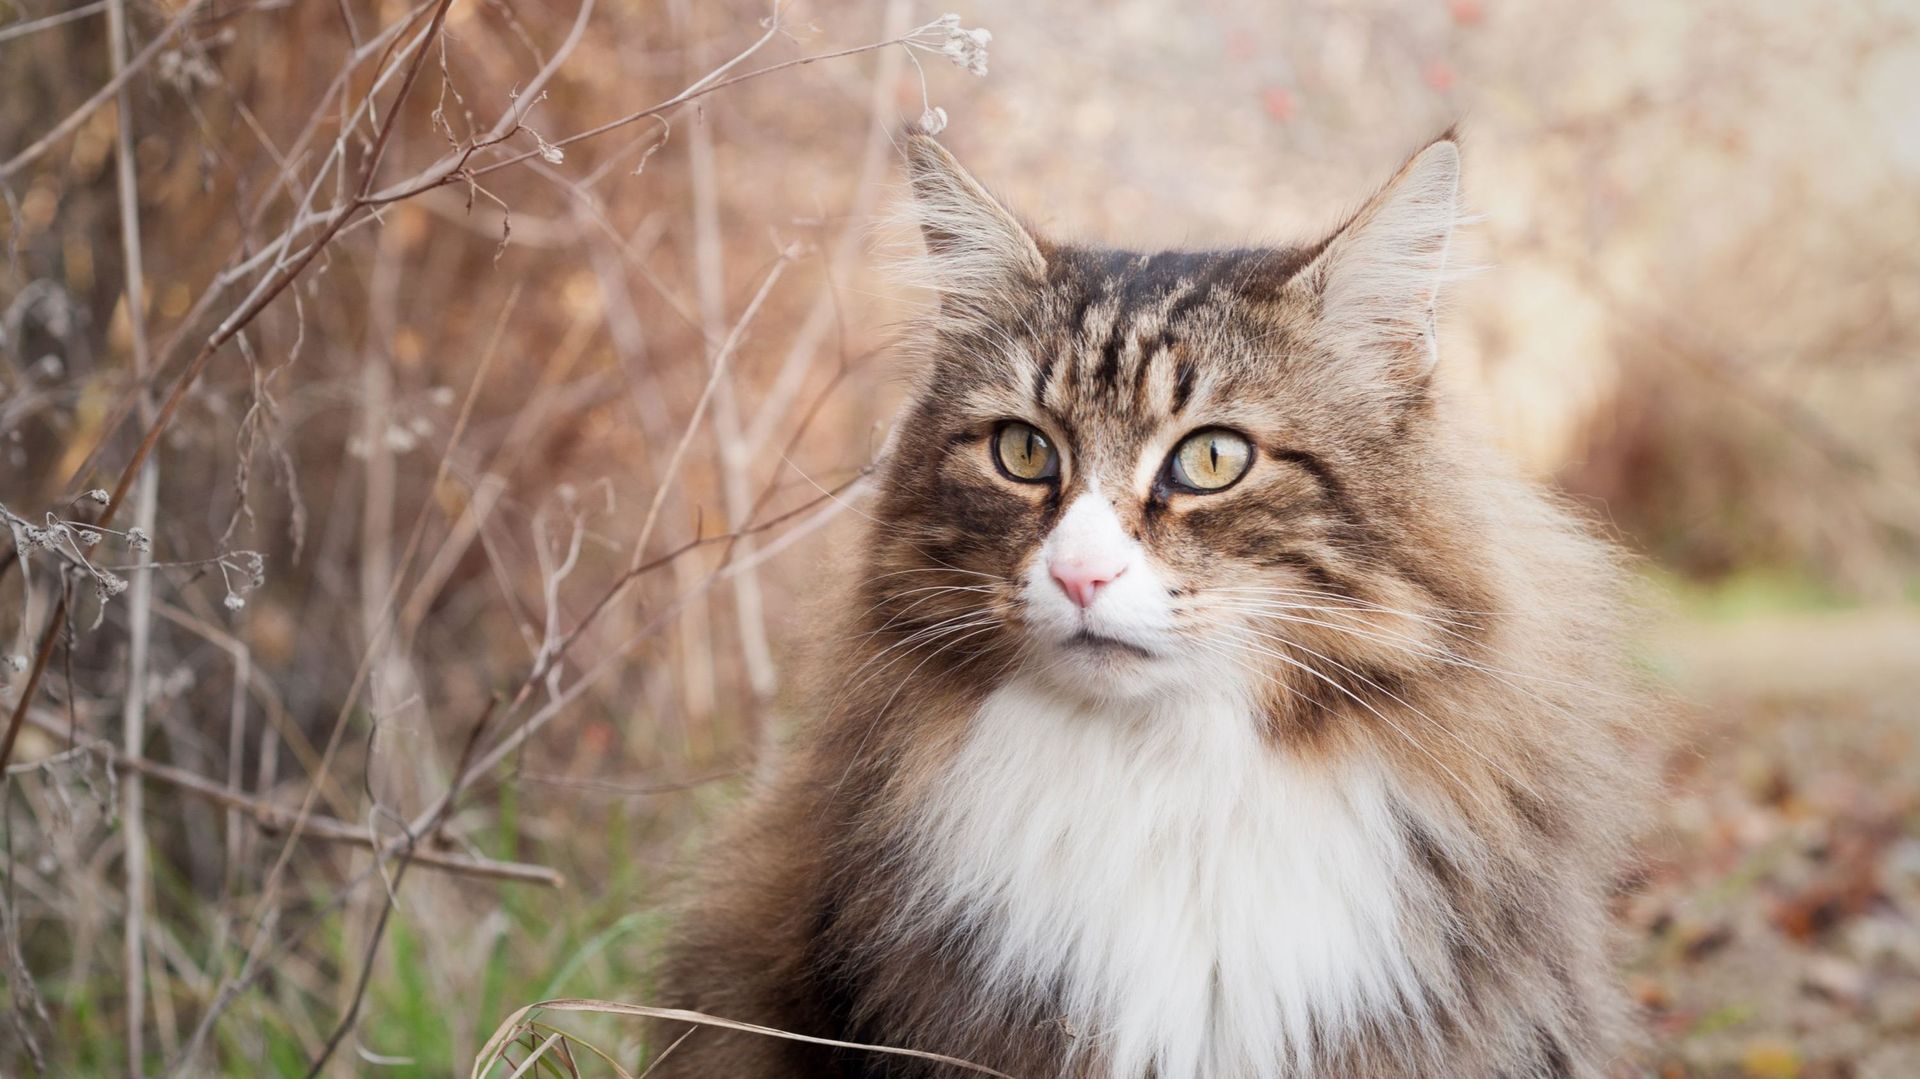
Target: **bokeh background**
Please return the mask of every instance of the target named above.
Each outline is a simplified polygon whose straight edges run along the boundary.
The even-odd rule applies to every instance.
[[[935,109],[949,144],[996,192],[1054,235],[1134,246],[1309,239],[1448,124],[1463,130],[1473,228],[1446,324],[1443,362],[1512,452],[1639,556],[1650,614],[1639,649],[1678,703],[1655,731],[1674,746],[1643,864],[1620,900],[1632,989],[1649,1014],[1649,1074],[1784,1077],[1920,1074],[1920,217],[1920,11],[1911,3],[1215,0],[964,4],[841,2],[426,0],[0,0],[0,715],[17,722],[0,816],[0,1071],[9,1074],[444,1074],[463,1070],[515,1008],[562,995],[646,1004],[664,889],[784,730],[832,560],[860,541],[861,487],[901,388],[889,341],[927,300],[887,274],[886,258],[915,242],[888,219],[903,197],[892,136]],[[637,1074],[647,1051],[631,1016],[549,1012],[507,1030],[553,1074]]]

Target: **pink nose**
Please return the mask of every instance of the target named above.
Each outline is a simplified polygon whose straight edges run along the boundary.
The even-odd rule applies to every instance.
[[[1125,570],[1125,564],[1117,560],[1071,559],[1054,559],[1049,566],[1050,574],[1066,594],[1077,606],[1084,609],[1091,606],[1099,589],[1120,576]]]

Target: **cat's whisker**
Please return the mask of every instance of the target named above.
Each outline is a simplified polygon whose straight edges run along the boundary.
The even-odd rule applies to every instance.
[[[1210,592],[1295,597],[1326,601],[1333,605],[1327,610],[1341,610],[1343,614],[1363,611],[1376,612],[1434,625],[1439,632],[1499,654],[1499,650],[1482,640],[1445,627],[1485,628],[1471,623],[1439,618],[1430,615],[1320,590],[1263,587],[1259,588],[1209,588],[1201,590],[1199,594]],[[1454,613],[1472,613],[1494,618],[1502,617],[1502,612],[1461,612]]]
[[[900,569],[871,575],[861,578],[863,583],[871,583],[897,576],[927,573],[952,573],[982,578],[998,583],[1007,583],[1007,579],[1001,575],[956,567],[942,563],[938,565]]]
[[[908,604],[893,614],[879,627],[864,634],[857,635],[854,639],[870,637],[891,628],[907,618],[914,611],[945,594],[964,593],[994,595],[999,590],[988,586],[960,585],[944,585],[923,587],[892,594],[870,605],[861,613],[863,617],[874,613],[891,602],[918,593],[932,593]]]
[[[862,615],[874,613],[889,604],[913,595],[930,593],[939,594],[961,592],[992,594],[998,590],[993,587],[985,585],[930,585],[890,593],[871,604],[862,611]],[[925,600],[921,600],[908,605],[904,610],[910,610]]]
[[[1326,606],[1283,603],[1230,602],[1209,604],[1210,609],[1253,614],[1303,623],[1386,643],[1400,643],[1404,652],[1495,674],[1499,670],[1441,646],[1406,633],[1366,625],[1357,626],[1347,623],[1298,616],[1300,612],[1342,614],[1353,613],[1352,609]]]
[[[1449,625],[1468,626],[1468,623],[1440,619],[1424,614],[1328,594],[1300,593],[1296,594],[1278,593],[1273,595],[1251,592],[1244,594],[1229,592],[1224,594],[1226,600],[1237,602],[1269,602],[1282,603],[1292,606],[1308,606],[1300,600],[1315,600],[1311,609],[1353,614],[1391,615],[1436,628]]]
[[[1390,727],[1410,746],[1425,756],[1452,780],[1458,790],[1472,797],[1491,812],[1497,810],[1475,787],[1466,783],[1464,779],[1402,725],[1331,677],[1306,663],[1276,650],[1248,642],[1243,642],[1256,651],[1304,672],[1318,679],[1364,708]]]
[[[1322,590],[1274,586],[1210,586],[1196,590],[1196,594],[1208,593],[1270,595],[1309,598],[1341,603],[1357,608],[1397,615],[1418,621],[1448,625],[1470,629],[1479,628],[1476,623],[1460,619],[1443,618],[1430,613],[1409,611],[1358,597]],[[1450,614],[1500,618],[1503,612],[1470,610],[1446,607],[1435,608]]]
[[[893,701],[921,668],[938,654],[936,649],[925,657],[898,683],[883,705],[875,711],[862,730],[855,752],[851,755],[835,787],[843,787],[855,763],[863,758],[866,746],[873,733],[882,723]],[[842,693],[829,707],[830,715],[848,695],[910,656],[922,647],[945,638],[934,637],[924,640],[898,655],[856,686]],[[952,632],[968,631],[962,636],[955,637],[949,643],[965,640],[994,628],[999,621],[995,619],[976,624],[969,630],[967,626],[956,627]],[[871,664],[863,664],[861,670]]]
[[[1436,633],[1473,646],[1492,649],[1485,641],[1462,630],[1485,628],[1474,623],[1445,618],[1332,593],[1304,590],[1251,589],[1230,591],[1210,590],[1224,593],[1228,602],[1251,604],[1267,603],[1292,609],[1306,609],[1356,620],[1368,616],[1386,616],[1404,619],[1430,629]]]
[[[939,625],[925,628],[895,642],[869,656],[842,680],[842,688],[828,704],[826,712],[836,715],[841,704],[897,664],[921,649],[941,642],[960,633],[991,628],[998,623],[998,618],[977,616],[982,612],[971,612],[972,620],[963,620],[970,616],[957,616]]]
[[[911,683],[918,671],[939,654],[934,652],[928,654],[903,678],[876,712],[876,722],[885,718],[889,711],[893,702],[907,685]],[[945,641],[945,646],[949,647],[962,641],[968,640],[992,629],[991,623]]]
[[[1590,682],[1578,682],[1481,662],[1428,642],[1420,642],[1433,650],[1433,654],[1444,661],[1472,668],[1495,678],[1505,685],[1553,707],[1560,708],[1535,691],[1515,684],[1507,679],[1517,678],[1582,694],[1604,697],[1618,701],[1627,701],[1636,699],[1627,694],[1607,690]],[[1442,633],[1473,645],[1503,659],[1512,659],[1510,653],[1487,642],[1469,637],[1463,634],[1436,627]],[[1416,613],[1373,604],[1369,609],[1415,619],[1423,617]],[[1314,598],[1331,599],[1338,598],[1331,594],[1300,590],[1300,594]],[[1342,614],[1356,613],[1336,607],[1317,608],[1310,609]],[[1289,604],[1275,604],[1280,608],[1291,610],[1310,608]]]
[[[926,641],[936,639],[953,630],[996,624],[998,619],[981,610],[970,610],[921,628],[880,650],[854,671],[856,675],[862,670],[894,651],[904,646],[915,648]]]
[[[1589,684],[1511,669],[1479,661],[1430,642],[1425,642],[1406,634],[1371,626],[1364,629],[1323,622],[1314,622],[1326,628],[1358,635],[1365,633],[1386,634],[1417,646],[1418,653],[1447,663],[1477,670],[1500,679],[1507,685],[1512,686],[1505,678],[1520,678],[1581,693],[1589,693],[1625,700],[1625,695],[1613,693]],[[1289,613],[1296,611],[1326,612],[1346,614],[1354,612],[1341,608],[1280,603],[1260,604],[1243,602],[1210,604],[1216,609],[1258,613],[1277,611]],[[1481,642],[1472,642],[1496,656],[1510,658],[1504,651]],[[1534,692],[1513,685],[1522,692]]]
[[[1439,647],[1407,635],[1298,615],[1294,610],[1310,610],[1314,608],[1268,608],[1230,605],[1220,605],[1215,609],[1248,614],[1264,619],[1314,627],[1389,646],[1402,654],[1482,673],[1503,681],[1505,673],[1502,669]],[[1580,688],[1569,683],[1555,683],[1570,688]]]
[[[1287,604],[1228,604],[1214,604],[1212,609],[1249,614],[1263,618],[1319,628],[1392,647],[1403,654],[1481,673],[1553,707],[1559,707],[1538,692],[1514,685],[1510,678],[1524,678],[1576,692],[1588,692],[1591,687],[1578,683],[1512,670],[1458,653],[1441,645],[1403,633],[1368,625],[1360,626],[1305,616],[1314,613],[1344,614],[1348,612],[1322,607]]]
[[[1384,634],[1316,619],[1295,616],[1279,611],[1221,605],[1218,609],[1237,610],[1273,620],[1312,626],[1396,646],[1403,653],[1482,673],[1535,702],[1579,723],[1585,724],[1589,721],[1564,704],[1553,700],[1536,690],[1517,684],[1512,678],[1531,678],[1544,683],[1579,692],[1587,692],[1587,687],[1574,683],[1504,669],[1426,645],[1416,639],[1406,638],[1413,646],[1401,643],[1400,635]]]
[[[979,617],[983,613],[976,611],[957,615],[940,623],[919,629],[869,656],[847,676],[843,683],[845,687],[834,703],[835,708],[843,700],[865,686],[870,679],[883,673],[891,663],[889,655],[904,647],[908,655],[923,645],[934,642],[951,633],[998,621],[990,617]],[[876,669],[862,677],[870,668]]]
[[[992,595],[997,594],[1005,581],[990,574],[975,574],[971,571],[955,570],[944,567],[929,567],[915,570],[904,570],[878,575],[868,581],[904,573],[953,572],[983,577],[991,580],[993,584],[941,584],[915,587],[896,592],[890,592],[871,603],[859,613],[862,620],[888,604],[907,596],[928,593],[890,616],[887,621],[876,629],[863,634],[849,635],[841,639],[849,640],[866,638],[897,625],[913,611],[943,594],[963,592]]]
[[[1481,761],[1496,774],[1536,798],[1540,795],[1528,784],[1449,727],[1436,721],[1424,711],[1394,692],[1349,666],[1322,653],[1289,639],[1249,628],[1257,636],[1298,650],[1329,664],[1403,706]],[[1327,682],[1389,723],[1393,722],[1380,711],[1330,678],[1326,678]],[[1282,658],[1278,652],[1262,649],[1275,658]]]
[[[1263,669],[1224,645],[1209,641],[1198,640],[1191,643],[1203,653],[1225,660],[1260,680],[1270,682],[1301,702],[1311,706],[1312,700],[1284,681],[1274,678],[1271,672]]]
[[[1406,634],[1314,618],[1297,612],[1318,612],[1328,610],[1322,607],[1283,605],[1225,604],[1210,605],[1212,610],[1254,615],[1258,617],[1317,627],[1396,647],[1401,653],[1461,666],[1483,669],[1477,662]]]

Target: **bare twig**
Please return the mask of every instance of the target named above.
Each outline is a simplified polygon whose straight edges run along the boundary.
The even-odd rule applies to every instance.
[[[105,740],[82,738],[75,742],[75,749],[96,756],[116,767],[159,782],[244,816],[266,834],[289,835],[298,823],[298,813],[247,795],[182,768],[126,754]],[[428,867],[460,875],[562,888],[566,878],[551,868],[535,864],[479,858],[431,848],[416,849],[411,858]],[[371,837],[365,827],[330,817],[310,813],[299,829],[306,838],[379,851],[387,844]],[[36,713],[29,719],[32,725],[50,734],[65,738],[66,731],[58,724]],[[15,767],[38,767],[40,762]]]
[[[185,397],[220,348],[242,330],[309,265],[355,213],[369,204],[365,195],[372,187],[383,154],[402,113],[397,104],[407,98],[428,54],[424,46],[415,51],[399,91],[394,108],[380,128],[363,168],[358,195],[338,208],[318,239],[299,255],[257,286],[240,308],[221,323],[179,377],[119,477],[98,522],[109,524]],[[66,603],[60,603],[46,627],[33,670],[0,745],[0,767],[9,761],[18,730],[50,649],[55,628],[66,614]],[[439,0],[425,37],[439,34],[452,0]]]
[[[686,791],[714,783],[737,778],[744,774],[741,768],[731,767],[705,773],[684,780],[669,780],[646,783],[628,783],[555,775],[523,770],[517,774],[521,782],[555,787],[612,798],[639,798]]]
[[[784,544],[772,544],[758,551],[754,560],[732,563],[710,573],[679,602],[661,610],[653,620],[612,651],[598,666],[581,675],[561,694],[532,714],[508,735],[493,745],[451,784],[440,802],[421,819],[441,815],[445,806],[507,758],[589,687],[621,662],[631,648],[654,633],[679,610],[682,603],[737,573],[765,561],[784,549]],[[843,497],[871,474],[864,468],[843,483],[796,508],[742,531],[759,534],[806,514],[812,516],[784,532],[782,540],[797,538],[830,519],[844,507]],[[693,540],[622,575],[603,595],[594,610],[604,610],[611,596],[646,574],[667,566],[689,551],[714,543],[730,544],[738,537],[730,534]],[[505,711],[510,714],[523,705],[548,668],[536,666],[534,675],[529,676]],[[553,653],[549,663],[558,661],[577,639],[584,622]]]
[[[703,328],[710,340],[724,333],[724,259],[716,184],[711,118],[702,116],[694,119],[689,158],[693,196],[695,274]],[[732,371],[716,365],[713,381],[713,434],[729,528],[734,530],[745,524],[752,510],[747,470],[749,463]],[[748,685],[755,700],[753,722],[760,723],[760,705],[774,691],[776,674],[767,633],[764,601],[757,574],[745,573],[734,581],[735,618]],[[751,537],[739,540],[751,554]]]
[[[930,1061],[976,1073],[1013,1079],[1005,1073],[958,1058],[930,1052],[814,1037],[718,1017],[693,1011],[628,1004],[613,1001],[563,998],[529,1004],[510,1015],[496,1030],[476,1058],[472,1072],[473,1079],[480,1079],[517,1035],[524,1020],[535,1012],[550,1011],[594,1013],[660,1019],[731,1030],[784,1040],[871,1053]]]
[[[527,151],[479,166],[469,166],[477,152],[499,144],[505,135],[477,141],[413,176],[366,195],[364,205],[375,207],[403,201],[439,187],[476,180],[506,168],[545,158],[546,152],[586,141],[645,119],[656,118],[715,92],[802,66],[900,46],[912,40],[912,34],[781,62],[723,79],[713,78],[755,53],[778,33],[777,18],[763,36],[711,74],[675,95],[653,105],[562,139],[546,142],[544,148]],[[326,229],[342,206],[327,210],[300,214],[288,227],[287,235],[297,235],[317,226],[322,228],[322,238],[310,242],[299,253],[304,256],[338,232],[351,230],[370,219],[362,218],[331,233]],[[257,266],[257,260],[243,265],[243,269]]]
[[[125,0],[108,0],[108,38],[110,62],[116,83],[116,184],[125,274],[124,302],[129,325],[134,373],[143,384],[137,394],[143,422],[152,422],[152,401],[144,383],[150,364],[145,322],[145,295],[131,100],[121,75],[126,70],[127,28]],[[127,884],[124,944],[127,991],[128,1072],[137,1079],[144,1074],[144,1042],[147,980],[145,962],[147,913],[150,904],[149,853],[145,825],[144,785],[137,773],[121,786],[126,834],[125,873]],[[122,728],[123,751],[128,757],[142,757],[146,740],[147,677],[152,635],[152,571],[143,568],[131,574],[127,679]],[[158,488],[158,462],[149,463],[139,477],[136,509],[137,526],[150,535],[155,526]],[[136,552],[140,563],[151,562],[151,549]]]
[[[65,11],[37,19],[24,20],[0,27],[0,44],[8,41],[99,13],[107,8],[108,0],[94,0]]]
[[[399,596],[400,582],[416,553],[424,532],[427,509],[419,511],[400,559],[401,573],[396,575],[390,585],[371,639],[366,643],[350,687],[337,712],[328,739],[314,770],[317,776],[326,776],[333,762],[359,694],[366,683],[371,667],[393,627],[392,612]],[[502,328],[517,302],[517,289],[502,311],[486,353],[468,391],[461,413],[442,455],[432,486],[437,486],[445,478],[449,460],[470,416],[479,390],[491,368],[492,356],[496,355]],[[263,889],[262,907],[269,912],[274,908],[295,841],[301,834],[305,821],[312,814],[319,785],[316,781],[306,793],[281,850],[268,873]],[[246,981],[266,947],[270,918],[259,917],[237,980]],[[217,1005],[204,1014],[184,1058],[188,1059],[221,1013]],[[404,849],[411,850],[417,832],[409,829]],[[391,899],[383,909],[380,923],[383,927]],[[415,55],[421,59],[427,54],[424,49]],[[404,872],[404,861],[394,880]],[[444,16],[444,6],[436,16]]]
[[[137,824],[127,834],[135,840],[144,815],[143,794],[157,783],[184,793],[190,811],[203,814],[202,801],[224,808],[229,818],[228,865],[240,862],[235,833],[248,827],[285,839],[245,917],[251,924],[229,944],[224,924],[207,961],[167,936],[168,926],[154,921],[145,871],[129,848],[126,907],[104,912],[110,917],[123,909],[127,924],[128,981],[155,995],[158,980],[185,987],[206,1002],[191,1036],[176,1054],[166,1043],[173,1025],[156,995],[131,1000],[127,1016],[131,1066],[136,1072],[156,1028],[174,1069],[200,1066],[199,1054],[223,1011],[261,976],[269,957],[288,954],[305,962],[305,955],[288,949],[318,921],[313,918],[291,933],[281,924],[282,906],[293,888],[289,860],[299,838],[354,845],[372,852],[370,872],[388,885],[370,938],[351,947],[360,956],[357,973],[338,975],[344,1007],[334,1026],[295,1032],[309,1048],[314,1070],[319,1070],[351,1039],[401,884],[412,862],[456,873],[557,885],[559,877],[543,867],[491,862],[454,853],[440,835],[464,797],[490,781],[500,762],[617,667],[610,662],[674,618],[680,607],[707,590],[733,580],[749,590],[755,569],[798,537],[817,527],[838,509],[837,496],[862,480],[864,473],[788,512],[759,520],[777,486],[770,481],[758,498],[746,498],[750,463],[736,457],[729,463],[728,528],[723,535],[699,536],[659,554],[651,549],[657,524],[669,513],[664,498],[687,459],[689,440],[702,437],[717,405],[730,414],[717,432],[726,444],[740,440],[747,426],[731,396],[731,371],[743,341],[795,254],[783,250],[729,329],[717,272],[701,292],[705,326],[691,316],[690,305],[653,276],[628,236],[619,253],[662,295],[672,314],[695,324],[694,356],[704,353],[709,367],[698,402],[651,498],[646,517],[625,568],[578,618],[553,573],[546,598],[549,617],[545,639],[528,641],[534,656],[525,679],[472,718],[444,794],[422,815],[399,825],[399,835],[371,832],[366,824],[350,822],[345,802],[331,799],[336,759],[351,759],[339,750],[368,676],[367,665],[398,638],[397,652],[410,653],[414,630],[438,604],[443,587],[449,604],[468,603],[467,594],[449,586],[467,579],[459,570],[462,553],[476,536],[487,542],[488,518],[497,504],[508,517],[523,510],[508,492],[511,467],[499,477],[470,465],[471,451],[450,471],[450,459],[474,400],[471,391],[429,490],[438,496],[444,479],[455,476],[469,491],[464,512],[448,508],[448,533],[427,569],[414,579],[415,556],[428,553],[418,545],[428,520],[439,521],[440,501],[431,500],[416,519],[414,534],[393,564],[369,576],[371,597],[387,596],[383,606],[363,610],[370,633],[361,668],[343,699],[333,700],[333,690],[323,690],[340,711],[323,749],[307,745],[305,790],[279,804],[265,800],[276,787],[266,776],[285,747],[267,741],[258,750],[262,780],[248,791],[239,780],[255,732],[245,729],[245,698],[250,679],[261,679],[273,653],[269,638],[247,637],[261,647],[258,664],[238,639],[225,643],[236,663],[225,742],[228,756],[224,782],[216,781],[218,742],[198,737],[207,732],[185,722],[168,733],[187,735],[172,748],[178,762],[192,765],[196,753],[204,765],[184,768],[147,759],[142,752],[153,718],[165,713],[159,696],[148,702],[145,688],[155,669],[166,650],[155,651],[151,558],[139,558],[129,619],[128,691],[119,701],[81,700],[82,717],[122,713],[119,747],[85,738],[85,751],[113,762],[126,779],[121,811]],[[137,413],[142,431],[92,526],[104,529],[117,515],[140,514],[141,527],[152,532],[155,468],[175,420],[191,414],[185,402],[202,400],[200,387],[220,350],[237,341],[252,366],[254,348],[264,357],[275,348],[254,326],[274,303],[297,287],[296,298],[309,297],[308,281],[341,256],[338,239],[380,216],[382,206],[440,186],[471,183],[480,176],[539,155],[494,149],[525,130],[523,122],[573,44],[581,40],[595,3],[583,0],[566,41],[489,130],[455,120],[448,132],[465,131],[467,141],[447,157],[405,179],[382,178],[384,163],[401,155],[395,130],[416,94],[423,63],[436,54],[447,77],[460,70],[459,41],[444,37],[450,0],[421,4],[369,37],[349,25],[354,44],[345,67],[329,87],[302,135],[282,151],[250,114],[246,119],[266,149],[265,185],[253,186],[255,177],[235,178],[246,185],[234,202],[232,218],[243,223],[241,237],[221,274],[181,319],[171,291],[157,307],[173,320],[172,336],[156,354],[146,343],[146,305],[141,286],[137,207],[126,205],[133,185],[132,160],[122,147],[122,241],[128,244],[127,310],[135,335],[132,380],[118,384],[119,403],[104,424],[91,421],[93,447],[80,467],[88,485],[113,474],[90,471],[101,452],[123,452],[128,440],[116,427]],[[642,575],[673,566],[689,570],[661,610],[646,610],[643,631],[613,643],[611,658],[596,650],[597,665],[576,678],[566,661],[570,652]],[[22,692],[0,743],[0,765],[11,760],[21,728],[28,721],[43,729],[54,710],[33,707],[52,648],[78,600],[65,595],[69,579],[85,581],[64,569],[53,616],[24,618],[20,651],[26,651],[27,633],[43,632],[26,684],[9,687]],[[867,52],[900,43],[895,40],[788,61],[742,74],[733,72],[781,31],[777,15],[752,45],[663,103],[632,118],[654,115],[663,121],[671,110],[726,87],[824,59]],[[594,374],[564,385],[541,383],[564,408],[606,400]],[[172,35],[190,60],[214,42],[186,42],[177,35],[179,21],[205,4],[198,0],[157,40],[148,44],[128,67],[151,63],[156,46]],[[71,117],[4,167],[25,168],[80,122]],[[613,173],[604,167],[583,183],[565,180],[561,170],[534,161],[537,174],[573,187],[584,200],[593,181]],[[269,708],[269,723],[257,725],[270,735],[277,720],[283,737],[298,750],[307,735]],[[573,540],[618,551],[626,543],[597,534],[576,520]],[[578,354],[593,356],[586,346],[598,331],[598,321],[584,315],[577,320]],[[598,227],[623,238],[597,206],[577,218],[579,229]],[[306,907],[307,912],[341,909],[358,878],[330,901]],[[332,971],[294,976],[303,989],[318,989]],[[710,558],[689,556],[723,544],[717,568],[709,568]],[[115,94],[130,86],[130,70],[121,69],[111,86]],[[770,400],[753,417],[756,427],[780,408]],[[544,402],[517,412],[513,423],[541,415]],[[352,537],[354,518],[343,516],[333,535]],[[268,630],[266,615],[281,613],[270,603],[250,629]],[[216,147],[213,168],[240,170]],[[393,404],[396,417],[403,417],[404,394],[396,381]],[[118,20],[124,16],[124,0],[101,0]],[[277,223],[269,237],[252,231],[270,215]],[[155,950],[146,960],[151,976],[141,976],[142,941]],[[799,396],[799,381],[782,382],[785,400]],[[124,138],[133,113],[123,100],[120,116]],[[789,525],[788,531],[757,544],[751,538]],[[618,123],[567,138],[569,144],[613,128]],[[222,292],[235,284],[245,290],[236,303]],[[253,889],[232,887],[231,877],[223,895],[248,895]],[[384,525],[375,529],[382,548],[393,537]],[[196,883],[205,880],[205,864],[195,861]],[[368,490],[369,498],[387,499],[396,493]],[[546,433],[532,420],[531,443]],[[495,455],[520,439],[510,433],[506,446],[494,444]],[[206,326],[222,308],[228,308],[210,332]],[[230,976],[216,978],[214,967],[224,963]],[[809,346],[807,362],[793,361],[802,376],[811,360]],[[533,700],[542,685],[548,686],[547,699]],[[304,335],[306,313],[294,311]],[[65,704],[72,711],[76,697],[69,689]],[[123,25],[112,35],[124,46]],[[759,619],[743,612],[743,627]],[[457,61],[450,70],[446,58],[450,50]],[[278,695],[271,687],[259,691],[269,698]],[[400,819],[384,807],[376,807],[394,821]],[[484,362],[474,390],[486,375]],[[373,331],[393,328],[392,319]],[[34,581],[43,598],[49,589]],[[434,407],[443,407],[435,389]]]
[[[94,111],[118,95],[129,79],[154,59],[166,46],[199,12],[207,0],[192,0],[146,46],[89,99],[43,136],[0,165],[0,184],[3,184],[80,126]]]
[[[760,308],[793,257],[792,251],[781,253],[763,278],[761,284],[712,361],[708,379],[678,441],[669,457],[635,541],[629,570],[640,564],[674,478],[714,396],[717,387],[727,371],[730,360]],[[591,611],[581,626],[591,621],[593,616]]]

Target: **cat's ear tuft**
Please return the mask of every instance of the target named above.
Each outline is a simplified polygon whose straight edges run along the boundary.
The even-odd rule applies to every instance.
[[[1424,375],[1436,360],[1435,321],[1440,288],[1447,274],[1449,253],[1460,214],[1460,153],[1456,136],[1451,129],[1420,151],[1326,243],[1321,253],[1295,280],[1315,294],[1322,333],[1343,354],[1385,359],[1403,374]]]
[[[930,283],[947,295],[988,295],[1020,280],[1040,280],[1047,270],[1044,254],[1032,234],[1003,206],[932,136],[916,129],[908,131],[905,141],[907,172],[914,198],[912,212],[926,245]]]

